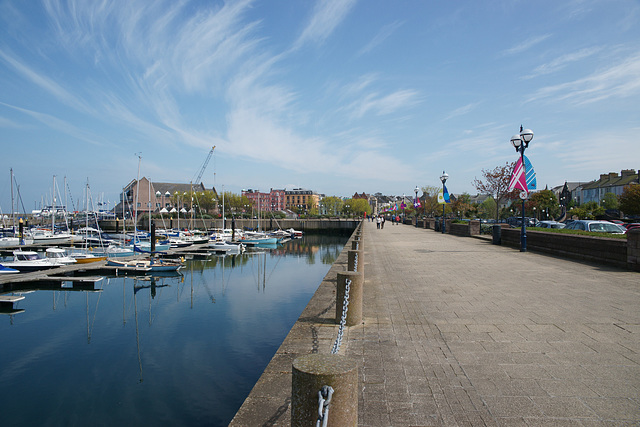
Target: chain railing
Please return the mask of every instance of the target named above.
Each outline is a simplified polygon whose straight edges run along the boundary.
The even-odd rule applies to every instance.
[[[325,385],[318,392],[318,418],[316,423],[316,427],[327,427],[329,408],[334,390],[332,387]],[[343,336],[346,323],[349,303],[349,298],[350,288],[352,281],[349,279],[345,279],[345,290],[342,313],[337,337],[331,350],[331,354],[336,354],[339,352]],[[354,256],[354,272],[358,272],[358,253],[356,252]]]
[[[351,282],[350,278],[345,281],[345,294],[343,304],[343,308],[339,327],[338,334],[331,351],[331,354],[336,354],[339,352],[346,323],[349,301],[349,295]]]
[[[316,424],[316,427],[327,427],[329,408],[334,389],[330,386],[325,385],[318,392],[318,416]]]

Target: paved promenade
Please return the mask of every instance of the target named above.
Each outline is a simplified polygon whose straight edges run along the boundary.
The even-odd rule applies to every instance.
[[[364,222],[365,275],[363,325],[347,329],[340,353],[358,361],[360,367],[359,426],[640,426],[640,274],[492,245],[489,240],[453,236],[388,222],[383,230],[377,230],[374,223]],[[328,354],[336,335],[335,314],[335,273],[346,268],[346,250],[342,253],[235,418],[231,425],[290,425],[291,362],[300,355],[316,352]]]

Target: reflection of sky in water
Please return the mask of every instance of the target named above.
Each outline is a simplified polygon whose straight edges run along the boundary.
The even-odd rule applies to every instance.
[[[189,261],[181,276],[156,278],[154,290],[149,279],[111,278],[95,284],[104,292],[78,292],[38,291],[30,293],[15,307],[25,309],[25,313],[0,317],[0,337],[2,341],[0,383],[3,399],[3,425],[69,425],[160,424],[183,425],[227,425],[251,389],[345,244],[346,238],[310,236],[304,239],[291,241],[285,249],[241,256]]]

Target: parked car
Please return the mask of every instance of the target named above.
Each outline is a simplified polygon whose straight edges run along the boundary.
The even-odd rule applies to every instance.
[[[537,226],[537,227],[546,228],[553,228],[558,229],[565,228],[565,224],[559,222],[553,221],[548,221],[544,220],[546,221],[540,221]]]
[[[628,230],[640,228],[640,223],[627,223],[624,225],[627,230],[628,232]]]
[[[576,220],[566,226],[565,229],[572,230],[578,230],[594,232],[598,232],[614,234],[623,234],[627,231],[622,227],[608,221],[590,220]]]
[[[509,217],[506,221],[510,226],[516,228],[520,228],[522,225],[522,218],[520,217]],[[525,227],[533,227],[537,226],[538,221],[535,218],[525,217]]]

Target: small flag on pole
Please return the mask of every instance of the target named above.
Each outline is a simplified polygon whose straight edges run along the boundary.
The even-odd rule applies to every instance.
[[[514,189],[519,189],[524,191],[528,193],[526,178],[525,168],[521,158],[519,158],[515,165],[513,173],[508,186],[508,191],[512,191]]]
[[[524,157],[524,161],[526,173],[526,182],[528,190],[536,190],[536,175],[532,165],[528,158],[526,156],[522,156]]]
[[[450,201],[450,197],[447,189],[445,185],[443,185],[443,190],[440,190],[438,194],[438,203],[441,204],[446,204],[451,203]]]

